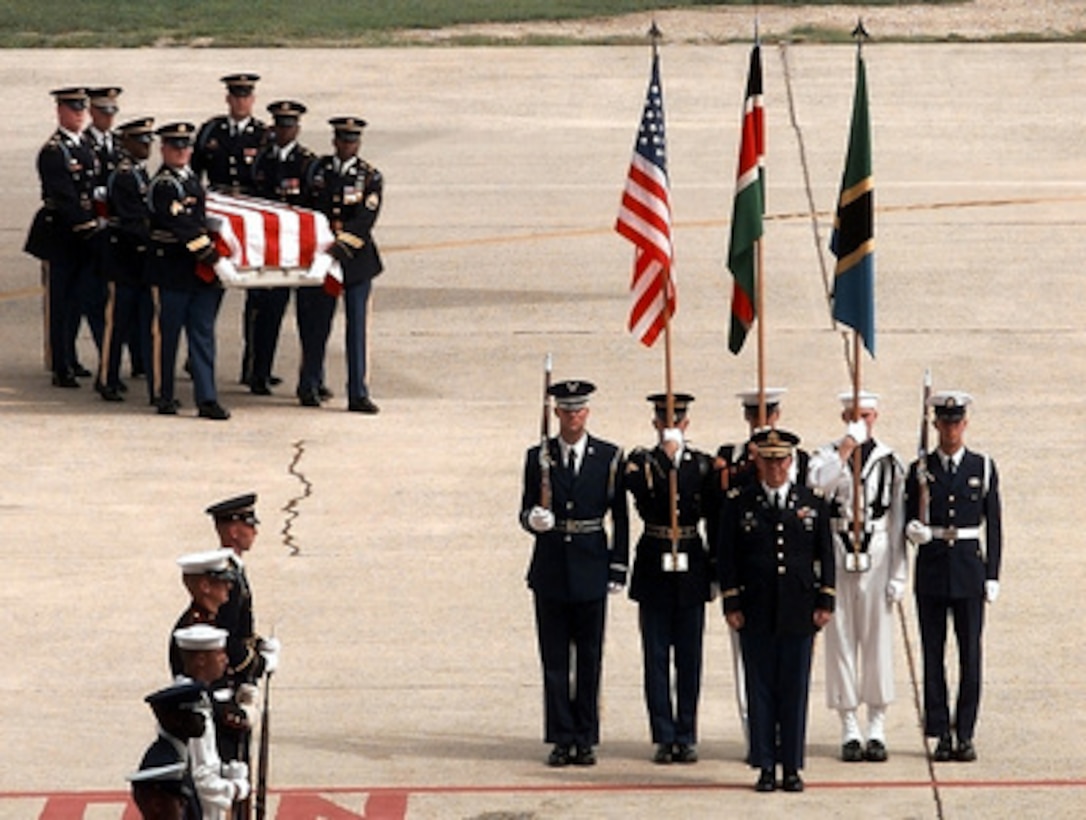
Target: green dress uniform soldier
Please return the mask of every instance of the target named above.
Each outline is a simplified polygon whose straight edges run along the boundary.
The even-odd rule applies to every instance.
[[[86,124],[88,97],[86,87],[64,87],[51,92],[55,100],[58,127],[38,153],[37,168],[41,185],[42,205],[35,215],[24,246],[24,251],[42,261],[42,279],[45,290],[47,345],[47,364],[52,373],[52,385],[63,388],[76,388],[81,386],[75,377],[92,375],[75,358],[76,339],[81,318],[79,297],[94,276],[92,240],[102,226],[94,210],[95,156],[81,136]]]
[[[157,344],[152,358],[151,399],[159,414],[175,415],[180,405],[175,396],[175,370],[181,329],[185,330],[198,414],[202,419],[225,420],[231,415],[218,401],[215,374],[216,343],[215,325],[224,292],[215,277],[228,282],[237,277],[236,268],[228,258],[220,257],[208,232],[204,187],[189,165],[195,126],[184,121],[161,126],[155,133],[160,137],[163,163],[152,179],[148,194],[151,240],[147,269],[147,281],[151,288],[154,311],[152,322]]]
[[[660,441],[653,449],[635,448],[628,457],[625,484],[645,525],[637,544],[629,591],[630,598],[638,602],[643,658],[644,691],[655,752],[653,761],[660,764],[697,762],[697,715],[701,681],[705,611],[716,578],[715,557],[706,547],[699,525],[704,521],[715,530],[720,494],[712,457],[689,446],[685,439],[692,394],[673,393],[674,421],[669,425],[666,393],[648,396],[654,407],[654,425]],[[676,531],[671,526],[671,475],[675,476]],[[672,694],[672,662],[674,666],[674,698]]]
[[[741,444],[724,444],[719,447],[716,455],[715,464],[722,492],[754,483],[758,480],[753,437],[764,426],[759,423],[761,395],[758,389],[749,389],[737,393],[749,433],[748,439]],[[748,707],[742,652],[738,632],[733,630],[729,634],[735,688],[737,712],[744,736],[749,740]],[[764,389],[765,417],[765,428],[776,428],[781,416],[781,400],[787,388],[770,387]],[[801,448],[795,448],[789,471],[789,481],[805,483],[808,470],[809,454]]]
[[[805,787],[799,772],[803,769],[813,637],[831,619],[834,608],[835,572],[828,506],[820,493],[788,478],[798,437],[786,430],[768,429],[754,434],[758,481],[730,490],[723,505],[717,547],[724,613],[729,626],[740,633],[749,702],[750,765],[761,770],[755,789],[763,793],[777,789],[775,770],[778,756],[783,769],[782,789],[796,793]]]
[[[212,189],[235,194],[257,194],[253,172],[258,154],[269,138],[267,125],[252,115],[256,100],[255,87],[261,76],[250,72],[241,72],[225,75],[221,79],[228,90],[225,99],[229,113],[211,118],[202,124],[198,132],[191,168],[199,175],[206,175],[207,184]],[[248,385],[251,379],[254,353],[253,334],[255,330],[254,319],[257,306],[253,301],[255,294],[252,288],[246,291],[243,319],[243,342],[241,383]]]
[[[266,106],[274,121],[274,140],[261,149],[254,163],[254,188],[257,195],[263,198],[300,206],[308,206],[309,196],[303,185],[308,175],[308,166],[317,158],[313,152],[299,143],[300,119],[307,109],[303,103],[289,100],[278,100]],[[290,297],[291,287],[252,289],[250,298],[253,303],[252,370],[249,386],[252,393],[259,395],[270,395],[274,359],[283,317]]]
[[[595,385],[581,379],[554,383],[550,389],[560,427],[559,435],[527,450],[519,518],[521,526],[534,536],[534,547],[526,580],[534,595],[537,633],[544,687],[545,743],[554,744],[546,763],[551,766],[596,764],[595,746],[599,741],[599,692],[607,596],[624,588],[627,572],[629,527],[624,485],[624,458],[621,448],[587,433],[588,401]],[[604,525],[610,516],[610,539]]]
[[[924,680],[924,735],[938,739],[931,758],[938,762],[956,760],[970,763],[976,759],[974,740],[981,690],[982,666],[982,635],[986,604],[994,603],[999,593],[1002,550],[1001,506],[998,471],[992,457],[966,448],[964,438],[971,395],[951,389],[931,395],[928,403],[934,410],[939,442],[937,450],[911,463],[905,486],[906,537],[917,546],[914,587],[923,656]],[[958,648],[958,693],[953,722],[950,715],[945,664],[947,621],[952,619]],[[952,729],[958,744],[953,746]]]
[[[109,221],[102,259],[102,271],[107,282],[106,323],[98,385],[101,397],[108,402],[122,401],[125,390],[120,374],[122,347],[134,337],[146,338],[148,343],[139,349],[149,348],[150,299],[144,280],[150,236],[147,196],[150,186],[150,177],[146,165],[153,138],[154,119],[147,117],[126,122],[117,129],[121,143],[117,165],[106,181]]]
[[[342,116],[329,119],[334,131],[334,154],[324,156],[310,165],[309,186],[314,207],[328,217],[336,241],[328,252],[341,267],[346,331],[348,411],[375,414],[380,410],[370,396],[368,381],[368,324],[373,280],[383,271],[383,264],[372,234],[383,200],[383,178],[381,172],[358,156],[359,144],[366,121],[359,117]],[[302,406],[319,406],[320,389],[323,384],[325,352],[335,310],[335,299],[318,288],[300,288],[297,297],[299,333],[302,351],[302,364],[297,393]]]
[[[202,706],[205,701],[205,686],[195,681],[178,682],[151,693],[144,699],[152,710],[158,723],[158,736],[143,755],[139,769],[126,777],[131,784],[133,800],[144,820],[201,820],[202,814],[192,775],[188,745],[191,740],[202,736],[207,728]]]

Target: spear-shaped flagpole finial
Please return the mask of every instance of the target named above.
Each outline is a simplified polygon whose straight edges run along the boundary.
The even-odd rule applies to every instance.
[[[651,40],[654,51],[663,35],[656,22],[655,18],[653,18],[649,31],[647,33]]]
[[[858,49],[862,51],[863,42],[867,39],[870,39],[870,34],[866,29],[862,21],[862,17],[859,17],[856,26],[851,33],[851,36],[857,41]]]

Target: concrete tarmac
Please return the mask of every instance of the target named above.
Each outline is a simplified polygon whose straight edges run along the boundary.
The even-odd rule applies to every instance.
[[[583,377],[598,383],[589,428],[628,447],[652,442],[647,394],[664,386],[663,343],[647,350],[625,332],[632,248],[612,230],[650,70],[648,48],[357,50],[0,51],[0,75],[10,116],[0,150],[0,452],[4,624],[0,645],[0,818],[113,818],[125,816],[126,781],[155,732],[143,695],[167,683],[167,633],[186,602],[175,557],[216,545],[204,506],[239,491],[258,491],[261,536],[248,564],[260,631],[283,640],[282,668],[274,677],[270,813],[274,818],[595,818],[688,816],[971,818],[1080,817],[1086,804],[1081,594],[1086,578],[1074,522],[1086,496],[1071,470],[1086,449],[1082,391],[1086,370],[1081,263],[1086,254],[1086,166],[1080,153],[1086,46],[1072,45],[870,45],[866,48],[876,182],[877,358],[863,360],[864,385],[883,396],[878,432],[909,461],[917,446],[922,372],[931,367],[936,388],[964,388],[976,397],[967,442],[997,459],[1003,483],[1005,542],[1001,597],[988,610],[977,763],[929,765],[916,707],[919,652],[914,606],[906,600],[896,654],[897,701],[888,714],[889,763],[841,764],[837,716],[824,706],[823,654],[815,652],[804,795],[754,794],[734,704],[730,651],[718,602],[709,606],[698,765],[654,767],[643,700],[636,607],[623,596],[611,598],[604,666],[602,737],[596,768],[548,770],[531,600],[523,581],[532,541],[516,524],[523,452],[538,436],[542,356],[553,352],[556,378]],[[360,152],[385,173],[387,199],[375,234],[388,268],[375,285],[371,340],[375,418],[344,412],[343,315],[338,315],[327,367],[335,398],[318,411],[299,407],[293,397],[298,345],[290,311],[275,369],[286,381],[269,399],[238,386],[241,293],[228,292],[219,321],[218,381],[229,422],[195,420],[189,383],[181,382],[182,416],[156,417],[147,405],[143,381],[132,379],[125,404],[104,404],[91,389],[55,390],[43,368],[38,267],[20,248],[39,197],[33,157],[54,124],[48,88],[85,81],[123,85],[120,121],[142,115],[199,121],[222,110],[220,76],[236,69],[260,72],[259,104],[294,97],[309,105],[301,139],[320,153],[329,149],[328,116],[356,113],[370,121]],[[766,326],[768,382],[788,387],[781,421],[813,447],[840,434],[836,393],[848,385],[841,334],[831,326],[821,271],[847,142],[855,55],[850,46],[765,47],[767,121]],[[726,351],[731,282],[725,265],[747,47],[673,46],[661,50],[680,307],[674,321],[674,386],[697,395],[689,435],[704,450],[745,436],[736,392],[756,383],[754,338],[738,358]],[[84,363],[97,359],[86,330],[79,343]],[[786,63],[799,131],[789,121]],[[809,211],[806,176],[817,213],[817,244]]]

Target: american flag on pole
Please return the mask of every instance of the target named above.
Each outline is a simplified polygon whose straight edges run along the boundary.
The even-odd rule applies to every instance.
[[[326,216],[316,211],[269,200],[209,192],[206,199],[206,211],[210,217],[218,217],[218,229],[214,231],[217,247],[221,255],[229,257],[240,271],[271,269],[298,271],[309,271],[335,239]],[[321,284],[319,280],[308,282],[300,277],[294,285]],[[283,284],[280,279],[271,284]]]
[[[671,232],[671,210],[666,161],[666,144],[662,85],[660,80],[658,55],[654,50],[651,75],[640,125],[615,227],[616,231],[635,245],[635,260],[631,283],[632,303],[628,324],[629,331],[647,346],[651,346],[675,310],[675,291],[672,273],[673,250]]]

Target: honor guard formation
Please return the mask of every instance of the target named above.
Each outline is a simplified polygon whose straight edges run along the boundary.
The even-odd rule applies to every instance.
[[[253,733],[267,716],[268,687],[279,662],[280,642],[273,637],[262,637],[255,632],[251,589],[245,571],[245,555],[252,547],[257,533],[256,494],[246,494],[208,506],[219,548],[183,555],[177,560],[189,601],[168,637],[168,666],[174,682],[146,697],[158,723],[158,737],[145,753],[138,770],[129,775],[134,801],[145,818],[250,818],[255,801],[257,817],[262,816],[265,798],[268,733],[265,725],[261,732],[258,772],[251,750]]]
[[[800,437],[780,426],[782,388],[738,393],[751,433],[746,443],[721,445],[715,455],[694,448],[686,438],[695,396],[677,392],[649,395],[656,443],[629,451],[588,433],[589,400],[596,387],[585,379],[551,383],[548,356],[540,443],[526,451],[519,522],[534,540],[526,581],[533,594],[544,695],[544,742],[550,745],[550,767],[595,765],[600,734],[599,695],[608,597],[625,589],[637,605],[643,663],[643,691],[654,764],[696,764],[697,746],[706,604],[720,597],[734,661],[737,703],[746,743],[745,762],[758,771],[756,792],[802,792],[812,660],[817,636],[822,634],[827,706],[840,716],[842,762],[885,762],[890,755],[885,713],[894,700],[894,619],[908,590],[908,553],[916,554],[913,587],[922,646],[924,733],[934,741],[931,760],[972,762],[981,682],[981,636],[985,611],[999,593],[1001,521],[998,475],[993,460],[964,446],[970,396],[962,391],[925,392],[921,456],[906,469],[892,449],[875,437],[879,396],[859,389],[840,395],[844,434],[808,453],[800,448]],[[948,621],[952,621],[959,650],[958,695],[951,710],[944,665]],[[627,493],[642,523],[631,556]],[[929,411],[939,444],[928,452]],[[550,435],[551,413],[558,421],[557,435]]]
[[[302,407],[318,407],[334,397],[325,380],[325,359],[339,295],[344,295],[348,411],[377,414],[367,378],[367,329],[372,281],[384,269],[372,233],[383,202],[382,173],[357,155],[366,120],[356,116],[330,117],[333,153],[321,157],[298,142],[306,105],[289,99],[269,103],[270,126],[254,115],[258,74],[236,73],[223,76],[228,111],[199,125],[181,120],[159,124],[149,115],[115,125],[122,88],[73,86],[53,90],[58,127],[41,149],[37,161],[42,200],[23,249],[41,261],[44,287],[46,364],[56,388],[78,388],[88,378],[103,400],[116,403],[132,398],[121,376],[122,351],[127,349],[132,378],[146,378],[148,403],[160,415],[177,415],[184,405],[176,390],[179,367],[192,378],[195,409],[200,418],[226,421],[231,413],[219,400],[216,377],[218,318],[225,288],[243,281],[207,209],[208,191],[316,211],[327,219],[334,240],[309,270],[314,287],[247,287],[241,327],[242,353],[240,380],[256,396],[267,396],[284,380],[273,372],[284,313],[294,290],[301,363],[294,393]],[[99,355],[93,370],[78,359],[77,340],[84,319]],[[156,136],[162,160],[154,174],[148,169]],[[329,280],[323,274],[335,264],[343,277]]]

